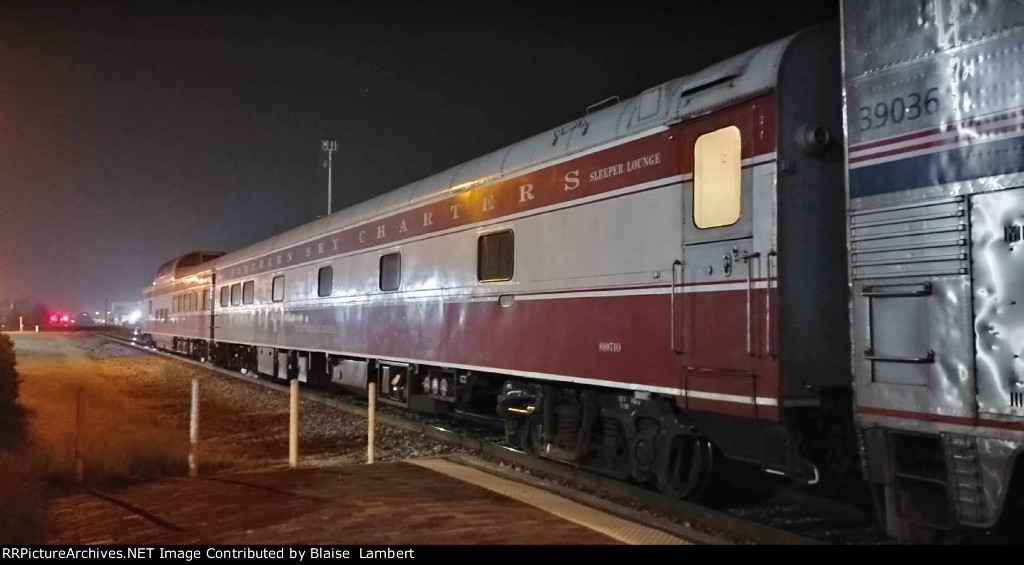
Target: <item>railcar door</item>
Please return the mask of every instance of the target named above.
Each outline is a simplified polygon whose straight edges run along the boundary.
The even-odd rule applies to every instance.
[[[696,122],[684,132],[684,171],[693,172],[683,188],[683,226],[682,265],[677,264],[673,279],[675,305],[673,347],[684,367],[682,379],[687,408],[756,417],[757,386],[754,359],[759,354],[757,293],[763,286],[764,259],[754,247],[754,219],[753,172],[747,165],[752,151],[753,111],[737,111]]]
[[[1024,187],[975,195],[971,199],[972,288],[973,292],[977,391],[977,407],[982,417],[996,419],[1002,416],[1024,416],[1024,325],[1024,252]]]

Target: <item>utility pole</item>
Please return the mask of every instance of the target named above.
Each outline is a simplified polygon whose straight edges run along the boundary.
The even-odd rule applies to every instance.
[[[327,159],[325,165],[328,170],[327,212],[327,215],[330,215],[332,211],[332,156],[337,150],[337,141],[331,140],[322,140],[322,151],[327,154]]]

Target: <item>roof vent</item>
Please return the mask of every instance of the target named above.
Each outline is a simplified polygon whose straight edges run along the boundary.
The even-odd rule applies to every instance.
[[[613,105],[619,103],[619,99],[618,95],[614,95],[610,97],[602,100],[591,105],[586,108],[586,113],[588,116],[591,112],[599,110]]]

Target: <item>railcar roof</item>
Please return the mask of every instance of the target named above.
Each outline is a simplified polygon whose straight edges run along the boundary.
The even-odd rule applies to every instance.
[[[218,265],[225,266],[329,233],[352,228],[390,213],[517,174],[607,143],[689,117],[697,116],[740,99],[775,88],[781,59],[794,35],[734,56],[697,72],[653,87],[636,96],[487,154],[251,245],[217,259]]]

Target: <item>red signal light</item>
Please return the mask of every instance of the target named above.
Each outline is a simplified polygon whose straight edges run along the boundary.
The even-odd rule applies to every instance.
[[[65,314],[66,315],[61,316],[60,320],[62,321],[60,322],[66,323],[70,320],[69,316]]]
[[[50,323],[56,324],[58,322],[59,318],[57,314],[50,314],[49,319]]]

